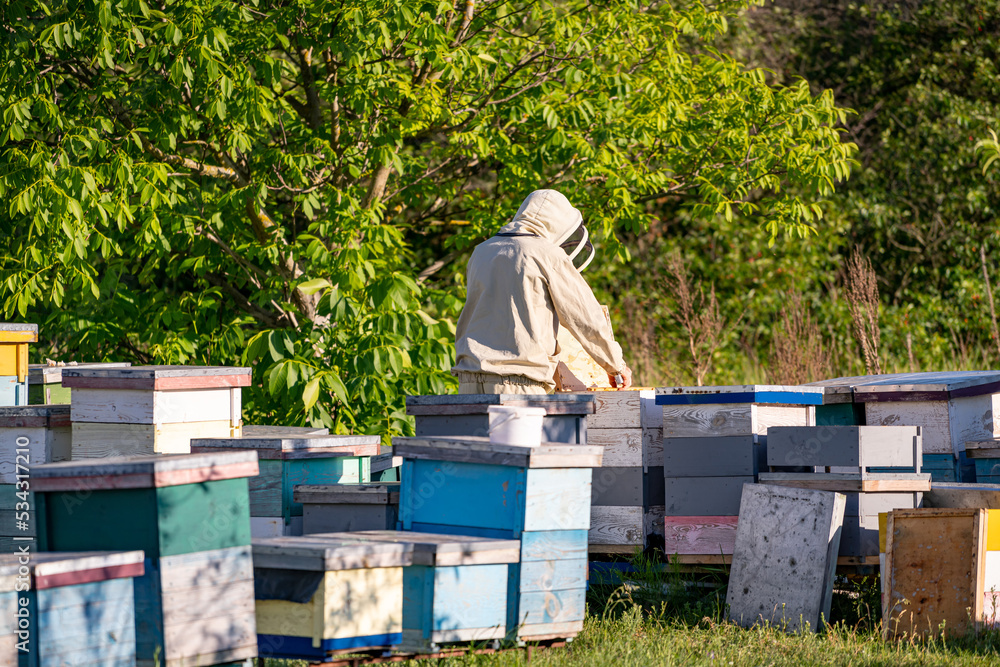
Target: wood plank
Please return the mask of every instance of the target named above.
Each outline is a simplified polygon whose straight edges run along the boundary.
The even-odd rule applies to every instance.
[[[600,467],[603,452],[602,448],[589,446],[545,443],[537,447],[528,447],[513,445],[492,444],[487,437],[445,437],[393,438],[393,453],[407,459],[416,459],[524,467]]]
[[[883,493],[890,492],[925,492],[931,490],[930,474],[896,473],[760,473],[759,478],[761,484],[841,492]]]
[[[166,661],[181,661],[184,665],[209,664],[218,664],[214,662],[206,663],[196,661],[195,656],[225,652],[252,645],[256,655],[256,623],[255,614],[251,611],[240,616],[228,615],[196,620],[188,623],[164,625],[165,651]]]
[[[29,364],[29,386],[51,384],[62,385],[62,373],[65,368],[122,368],[131,366],[131,362],[67,362],[60,365],[38,364]]]
[[[727,597],[728,619],[745,627],[773,623],[788,631],[819,631],[830,616],[834,578],[845,500],[842,494],[748,484],[743,489]]]
[[[643,508],[639,506],[616,507],[612,506],[591,507],[591,522],[587,541],[592,545],[613,545],[644,546],[644,537]]]
[[[707,516],[705,517],[666,517],[664,527],[665,552],[668,556],[676,554],[732,554],[735,546],[738,516]]]
[[[24,466],[21,470],[22,474],[35,466],[51,462],[69,460],[71,453],[70,446],[71,436],[69,427],[53,428],[0,428],[0,484],[13,484],[17,482],[18,463]],[[23,454],[18,454],[19,450],[28,450]]]
[[[964,450],[966,441],[982,440],[1000,436],[1000,419],[994,421],[994,414],[1000,414],[1000,394],[996,393],[956,398],[952,398],[949,402],[950,437],[954,451],[959,452]]]
[[[642,398],[652,398],[655,394],[649,390],[625,390],[621,391],[611,391],[593,392],[595,408],[593,415],[588,418],[588,429],[637,429],[642,427],[641,416],[642,406],[641,402]]]
[[[20,406],[0,406],[0,429],[23,428],[53,428],[68,427],[70,423],[70,408],[66,405],[22,405]]]
[[[383,530],[333,534],[338,539],[345,539],[413,545],[415,564],[424,564],[449,567],[454,566],[500,564],[519,562],[520,544],[519,540],[482,538],[477,536],[437,534],[406,531]],[[316,539],[323,539],[331,535],[320,535]]]
[[[304,435],[326,435],[330,432],[328,428],[314,427],[278,426],[268,425],[244,425],[243,432],[245,437],[298,437]]]
[[[922,427],[922,450],[924,454],[951,453],[958,450],[953,448],[948,403],[944,401],[917,401],[915,402],[881,402],[865,404],[866,421],[868,425],[896,426],[903,425]]]
[[[996,509],[1000,508],[1000,484],[990,483],[957,483],[952,480],[947,482],[933,481],[931,491],[924,494],[924,507],[945,508],[977,508]]]
[[[251,369],[243,367],[154,366],[81,365],[64,367],[62,385],[72,388],[79,388],[113,390],[117,389],[151,391],[199,389],[212,388],[249,386],[251,379]]]
[[[553,559],[567,560],[583,558],[587,558],[588,530],[571,530],[569,531],[554,531],[524,532],[521,537],[521,559],[522,564],[526,562]]]
[[[572,621],[572,622],[544,624],[523,625],[519,627],[517,636],[520,640],[531,642],[536,642],[567,638],[572,638],[579,634],[583,629],[583,621]]]
[[[568,590],[546,591],[524,593],[520,596],[518,614],[519,624],[530,625],[576,622],[582,621],[585,615],[586,601],[586,589],[582,587]]]
[[[86,422],[76,422],[72,424],[72,458],[76,460],[92,458],[106,458],[160,454],[191,454],[191,441],[198,438],[238,436],[242,428],[227,420],[162,424],[117,424]]]
[[[293,495],[296,502],[314,504],[398,504],[398,497],[400,486],[399,482],[391,483],[364,483],[305,485],[295,485]]]
[[[256,453],[248,451],[234,451],[214,454],[177,454],[173,455],[129,457],[60,462],[36,467],[32,472],[32,486],[35,491],[65,491],[149,487],[199,483],[218,480],[252,476],[257,474]]]
[[[815,426],[815,406],[753,404],[752,409],[754,435],[766,436],[770,428],[784,426]]]
[[[594,428],[588,423],[587,438],[587,445],[603,447],[602,467],[643,467],[643,443],[644,433],[642,428],[618,429],[602,429]]]
[[[231,420],[234,410],[239,414],[240,392],[238,388],[195,389],[186,391],[173,391],[113,390],[74,388],[71,415],[73,422],[152,424]]]
[[[699,405],[663,406],[663,438],[753,435],[753,418],[750,404],[720,404],[718,405]]]
[[[523,530],[530,531],[565,530],[588,529],[590,525],[590,504],[592,493],[591,477],[593,472],[588,468],[568,468],[566,469],[530,469],[527,474],[525,496],[525,508]]]
[[[974,629],[983,617],[983,592],[986,539],[986,511],[953,509],[895,510],[888,515],[884,584],[882,593],[883,633],[886,638],[939,636],[960,637]]]
[[[250,449],[258,451],[260,457],[265,452],[273,452],[272,456],[280,458],[295,458],[295,453],[310,453],[315,457],[323,454],[351,456],[377,456],[380,440],[380,436],[326,435],[300,435],[292,437],[272,436],[248,436],[244,434],[240,437],[222,437],[198,439],[192,442],[192,447],[203,450]]]
[[[449,567],[438,566],[433,569],[433,592],[432,617],[426,620],[432,632],[440,632],[487,628],[499,628],[504,635],[507,619],[507,594],[508,564],[486,564]],[[404,595],[404,607],[409,603]]]
[[[519,567],[520,593],[566,590],[571,589],[586,589],[587,585],[588,563],[587,557],[568,560],[555,559],[522,563]]]

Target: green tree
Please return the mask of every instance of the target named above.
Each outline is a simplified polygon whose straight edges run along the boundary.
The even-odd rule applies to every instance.
[[[650,222],[649,202],[664,198],[723,219],[750,215],[773,240],[784,232],[811,233],[823,214],[816,201],[850,173],[852,147],[834,126],[845,118],[828,91],[813,95],[804,80],[776,86],[712,46],[746,2],[652,2],[412,2],[407,0],[254,2],[107,0],[39,3],[14,0],[1,7],[0,109],[5,123],[0,142],[0,236],[7,241],[0,265],[5,314],[42,321],[43,353],[85,358],[112,357],[151,363],[253,364],[259,388],[247,394],[248,417],[272,422],[328,424],[339,431],[406,432],[402,394],[448,391],[454,319],[461,306],[461,259],[472,245],[497,229],[532,188],[559,187],[585,212],[590,226],[622,257],[615,233],[641,231]]]

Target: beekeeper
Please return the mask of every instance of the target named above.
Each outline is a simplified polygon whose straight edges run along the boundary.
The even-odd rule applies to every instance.
[[[467,265],[467,299],[457,324],[456,339],[457,362],[451,372],[459,378],[459,393],[547,394],[554,390],[558,351],[557,334],[560,326],[566,327],[586,351],[608,374],[613,386],[631,387],[631,374],[601,306],[581,274],[595,254],[580,212],[557,190],[536,190],[526,197],[513,219],[494,236],[476,247]]]

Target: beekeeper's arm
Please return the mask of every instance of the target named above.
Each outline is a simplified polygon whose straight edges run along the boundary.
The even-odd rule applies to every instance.
[[[631,373],[624,361],[621,346],[615,341],[612,329],[590,287],[562,250],[551,254],[547,273],[549,293],[560,325],[565,327],[580,343],[584,350],[612,377],[620,373],[625,381],[620,389],[631,385]]]

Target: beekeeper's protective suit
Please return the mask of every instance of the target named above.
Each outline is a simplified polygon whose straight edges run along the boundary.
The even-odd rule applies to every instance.
[[[525,199],[515,216],[499,233],[476,247],[467,265],[467,300],[457,324],[456,339],[457,361],[453,371],[460,381],[459,393],[550,393],[555,387],[554,375],[558,356],[557,334],[559,325],[566,327],[588,354],[612,376],[622,374],[631,383],[631,374],[622,358],[622,352],[595,296],[573,261],[587,244],[586,230],[582,225],[582,215],[565,196],[554,190],[537,190]],[[574,246],[569,253],[563,246],[569,241]]]

